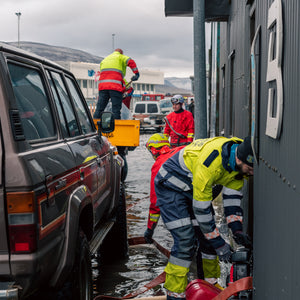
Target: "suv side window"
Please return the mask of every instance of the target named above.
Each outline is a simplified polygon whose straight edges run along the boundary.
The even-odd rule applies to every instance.
[[[60,101],[57,90],[56,90],[52,79],[49,71],[47,71],[47,75],[50,86],[53,93],[54,101],[55,101],[59,117],[59,121],[61,126],[63,137],[68,137],[69,135],[68,130],[66,124],[67,124],[66,117],[63,111],[61,102]]]
[[[62,107],[61,107],[64,113],[67,124],[68,133],[70,137],[74,137],[80,135],[79,127],[78,126],[73,108],[61,75],[55,72],[51,71],[51,75],[53,79],[53,84],[55,87],[54,92],[60,100]]]
[[[68,85],[71,96],[73,99],[73,101],[77,114],[81,127],[82,131],[84,134],[93,132],[94,131],[87,112],[83,103],[82,104],[82,99],[79,93],[73,80],[68,77],[65,77]]]
[[[52,113],[47,95],[46,94],[42,78],[38,70],[29,67],[16,64],[9,62],[8,67],[15,97],[20,116],[24,134],[27,140],[34,140],[55,137],[56,135]]]
[[[148,103],[148,113],[158,113],[158,108],[157,104],[154,104]]]
[[[145,104],[136,104],[135,111],[135,113],[145,113]]]

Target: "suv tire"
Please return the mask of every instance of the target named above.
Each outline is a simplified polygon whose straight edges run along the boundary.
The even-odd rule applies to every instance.
[[[72,299],[79,300],[92,300],[92,278],[91,259],[87,239],[83,231],[79,229],[77,244],[77,248],[73,273],[74,277],[74,282],[73,295]]]
[[[100,251],[100,257],[106,259],[110,260],[123,259],[128,257],[128,251],[127,228],[126,204],[126,198],[124,184],[121,183],[120,189],[118,209],[117,214],[116,221],[112,229],[105,239]]]

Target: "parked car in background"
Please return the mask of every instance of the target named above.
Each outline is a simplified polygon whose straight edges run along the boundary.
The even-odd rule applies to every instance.
[[[10,46],[0,43],[0,218],[0,265],[0,299],[28,299],[37,293],[48,293],[48,289],[64,291],[72,295],[72,299],[92,299],[91,254],[96,253],[102,243],[109,243],[112,252],[117,251],[115,257],[127,255],[127,242],[125,197],[121,179],[123,161],[115,149],[101,133],[113,131],[114,121],[111,113],[105,112],[97,133],[91,115],[74,76],[64,68],[43,58]]]
[[[173,105],[172,107],[171,97],[165,97],[165,98],[159,101],[160,108],[162,113],[166,114],[166,115],[170,113],[171,112],[173,112]]]
[[[165,114],[163,114],[161,110],[159,101],[140,101],[135,103],[133,108],[133,112],[132,114],[134,119],[139,120],[140,120],[140,129],[143,130],[157,130],[155,131],[160,132],[163,130],[164,126],[164,120]]]

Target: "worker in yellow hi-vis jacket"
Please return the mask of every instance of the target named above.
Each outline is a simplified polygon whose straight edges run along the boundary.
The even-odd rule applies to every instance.
[[[174,241],[168,263],[165,269],[166,275],[165,285],[168,300],[185,299],[185,289],[187,285],[187,275],[194,253],[195,235],[191,217],[191,211],[195,216],[202,232],[213,248],[221,261],[230,261],[232,250],[220,235],[216,226],[213,213],[212,202],[213,197],[212,192],[215,185],[224,185],[223,196],[224,212],[229,226],[237,243],[247,247],[251,247],[251,241],[248,235],[243,233],[242,220],[242,210],[240,206],[242,195],[241,190],[244,183],[244,179],[253,174],[253,154],[249,136],[244,140],[237,138],[216,137],[208,139],[199,139],[188,145],[164,162],[155,178],[155,190],[157,198],[157,204],[160,208],[161,216]]]

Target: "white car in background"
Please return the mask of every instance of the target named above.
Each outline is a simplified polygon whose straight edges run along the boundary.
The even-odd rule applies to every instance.
[[[173,109],[171,101],[171,97],[165,97],[165,98],[159,101],[160,108],[162,113],[166,114],[166,115],[170,113],[171,112],[173,112]]]

